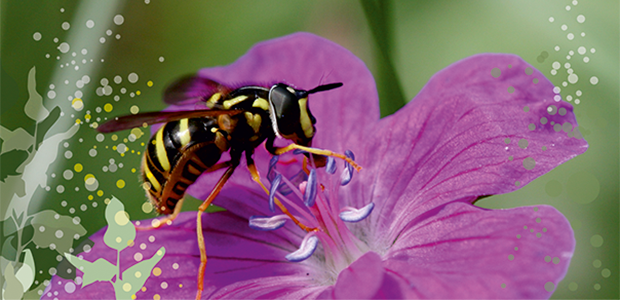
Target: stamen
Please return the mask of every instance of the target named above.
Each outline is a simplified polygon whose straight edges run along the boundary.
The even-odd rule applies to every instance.
[[[349,163],[345,161],[345,168],[341,176],[341,185],[344,186],[348,184],[351,180],[353,175],[353,166]],[[352,160],[356,159],[355,158],[354,155],[351,150],[346,150],[344,155]]]
[[[304,202],[306,206],[310,207],[314,205],[317,194],[317,185],[316,172],[313,168],[310,172],[306,186],[304,194]]]
[[[359,209],[351,207],[346,207],[341,210],[339,216],[342,221],[349,222],[358,222],[368,217],[372,211],[375,205],[371,201],[371,203]]]
[[[275,207],[274,203],[275,195],[276,193],[282,177],[282,175],[278,173],[272,182],[271,181],[271,186],[269,194],[269,207],[271,212],[275,212]]]
[[[275,169],[275,167],[279,160],[279,156],[275,155],[277,156],[273,156],[270,161],[269,164],[267,175],[267,179],[272,178],[273,174],[273,172]]]
[[[329,174],[334,174],[336,170],[336,167],[335,160],[333,157],[329,156],[327,158],[326,168],[326,172]]]
[[[285,225],[287,219],[291,219],[287,216],[283,214],[282,215],[278,215],[271,217],[265,217],[251,216],[249,220],[249,225],[252,229],[264,231],[269,231],[278,229]]]
[[[295,262],[299,262],[304,260],[310,257],[316,249],[318,244],[318,239],[315,235],[314,232],[310,232],[310,233],[306,235],[302,241],[301,245],[299,249],[285,256],[288,261]]]

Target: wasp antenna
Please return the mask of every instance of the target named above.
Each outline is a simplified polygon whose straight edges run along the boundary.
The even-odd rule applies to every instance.
[[[321,85],[314,88],[306,92],[309,94],[325,91],[337,88],[343,86],[343,83],[331,83],[329,84]]]

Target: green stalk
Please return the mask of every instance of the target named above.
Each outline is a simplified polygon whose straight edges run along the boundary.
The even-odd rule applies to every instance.
[[[380,102],[381,116],[386,116],[395,112],[399,109],[406,103],[406,99],[396,72],[392,58],[390,20],[390,1],[386,0],[379,1],[373,0],[360,0],[378,51],[377,55],[378,69],[377,79]]]

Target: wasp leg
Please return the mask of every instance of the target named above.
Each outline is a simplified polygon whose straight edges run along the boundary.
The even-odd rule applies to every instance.
[[[303,230],[307,232],[317,231],[317,228],[311,228],[307,226],[302,223],[290,213],[286,207],[279,201],[279,199],[274,197],[274,202],[282,211],[285,214],[298,226]],[[252,179],[260,185],[268,196],[270,191],[264,186],[260,180],[260,176],[251,157],[246,155],[247,161],[247,166],[252,176]]]
[[[291,144],[285,147],[279,147],[274,150],[275,154],[278,155],[297,149],[310,153],[319,155],[336,157],[344,160],[350,164],[359,172],[363,168],[360,166],[351,159],[343,154],[337,153],[327,150],[308,147],[303,146],[296,144]]]
[[[205,245],[202,229],[201,215],[205,211],[220,192],[224,185],[233,173],[238,164],[239,163],[232,163],[219,180],[207,198],[200,206],[197,215],[197,236],[200,252],[201,261],[198,274],[198,279],[197,284],[198,288],[196,296],[196,299],[200,299],[203,290],[204,274],[206,268],[207,262],[206,246]]]

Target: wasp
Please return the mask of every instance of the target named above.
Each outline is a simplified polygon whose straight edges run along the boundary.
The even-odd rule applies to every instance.
[[[169,223],[179,214],[186,189],[203,173],[225,168],[226,170],[199,208],[197,220],[197,233],[201,259],[198,275],[197,300],[201,296],[207,259],[201,223],[201,215],[216,197],[239,164],[244,154],[252,178],[268,193],[270,192],[261,182],[252,157],[255,149],[262,143],[272,155],[279,155],[297,149],[305,153],[304,166],[310,156],[318,167],[324,166],[327,155],[345,160],[359,171],[360,167],[347,156],[327,150],[312,148],[312,139],[316,131],[316,120],[310,111],[308,103],[309,95],[342,87],[342,83],[323,84],[309,90],[297,89],[282,82],[268,87],[255,85],[232,88],[200,76],[189,76],[175,82],[164,91],[164,102],[171,105],[195,104],[196,110],[170,112],[166,111],[143,113],[118,117],[99,126],[97,131],[106,133],[159,123],[164,123],[151,138],[144,152],[141,171],[144,187],[151,202],[160,214],[168,215],[164,223]],[[278,199],[274,203],[301,228],[307,231],[317,230],[301,224]],[[288,146],[278,147],[273,144],[278,136],[292,142]],[[230,152],[230,161],[219,162],[223,152]]]

